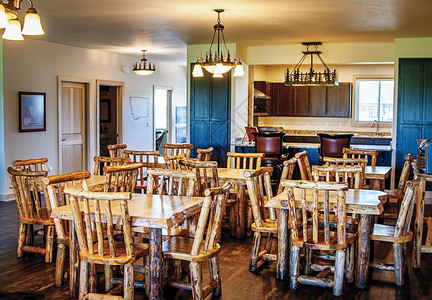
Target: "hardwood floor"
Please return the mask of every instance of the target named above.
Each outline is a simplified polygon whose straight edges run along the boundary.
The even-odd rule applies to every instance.
[[[67,279],[63,287],[58,288],[53,285],[55,264],[45,264],[42,256],[28,254],[26,257],[18,259],[16,255],[16,248],[18,228],[18,215],[15,202],[0,202],[0,299],[69,299]],[[220,257],[220,263],[222,283],[222,297],[212,297],[218,299],[236,299],[240,300],[267,299],[334,299],[331,289],[306,286],[301,286],[295,291],[289,289],[289,282],[276,280],[275,275],[276,263],[267,263],[254,273],[248,271],[252,239],[241,240],[231,239],[224,235]],[[345,284],[344,298],[351,299],[432,299],[432,254],[422,254],[422,268],[416,271],[409,267],[404,287],[395,287],[393,273],[375,270],[371,272],[369,288],[365,290],[356,289],[353,284]],[[390,262],[392,253],[389,245],[376,243],[374,246],[376,259]],[[191,293],[187,291],[181,291],[165,289],[165,299],[191,299]],[[146,299],[144,292],[136,288],[136,299]],[[408,259],[411,263],[411,244],[408,244]],[[203,265],[204,281],[206,281],[207,266]]]

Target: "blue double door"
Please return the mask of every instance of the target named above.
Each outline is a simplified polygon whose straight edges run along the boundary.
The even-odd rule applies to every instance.
[[[231,87],[231,74],[224,74],[224,78],[212,78],[212,74],[204,71],[204,77],[200,78],[193,78],[191,75],[190,102],[190,141],[194,146],[192,153],[192,157],[196,156],[196,148],[214,147],[212,159],[218,161],[219,167],[226,167],[227,153],[229,151],[230,143]]]

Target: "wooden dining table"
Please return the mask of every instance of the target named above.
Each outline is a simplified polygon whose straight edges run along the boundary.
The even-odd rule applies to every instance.
[[[385,188],[385,181],[390,175],[391,171],[391,167],[387,166],[376,166],[374,167],[370,166],[366,166],[365,171],[365,179],[368,179],[370,182],[370,188],[374,190],[379,190],[383,191]]]
[[[162,248],[162,228],[171,228],[199,212],[205,197],[192,197],[138,194],[132,193],[132,199],[128,201],[128,207],[133,227],[149,227],[150,263],[150,299],[160,299],[161,295],[161,270]],[[79,272],[78,247],[75,230],[70,238],[71,261],[75,263],[71,263],[70,295],[73,299],[78,297],[79,287],[78,276]],[[73,223],[73,216],[70,204],[53,209],[50,217],[65,220],[71,221],[71,228],[74,228]],[[116,223],[121,220],[121,215],[119,203],[112,203],[113,218],[113,222]]]
[[[369,265],[370,245],[370,235],[372,216],[379,215],[383,212],[383,203],[386,193],[374,190],[354,189],[349,189],[346,193],[346,205],[347,213],[355,213],[360,214],[358,230],[358,253],[357,258],[356,287],[363,289],[367,287],[367,281]],[[288,206],[287,204],[288,196],[285,191],[270,199],[265,206],[269,208],[274,208],[279,210],[278,221],[278,249],[289,249],[288,244],[289,240],[288,235]],[[277,262],[276,277],[279,279],[286,279],[289,261],[288,256],[289,251],[278,251]],[[336,206],[336,192],[330,192],[330,205]],[[302,199],[301,190],[295,188],[294,193],[296,199]],[[312,202],[313,196],[312,191],[307,191],[307,197]],[[300,200],[297,206],[301,206]]]
[[[222,182],[229,181],[233,184],[237,184],[238,186],[236,206],[236,238],[241,239],[246,237],[247,208],[246,197],[246,177],[243,175],[245,171],[250,171],[252,170],[240,169],[222,168],[218,168],[218,174],[219,178]]]

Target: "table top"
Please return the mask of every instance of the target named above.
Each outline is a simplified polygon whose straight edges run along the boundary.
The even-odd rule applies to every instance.
[[[391,167],[385,166],[378,166],[374,167],[370,166],[366,166],[365,171],[365,178],[368,179],[375,179],[373,178],[385,179],[390,176],[391,171]]]
[[[383,204],[381,199],[387,195],[385,192],[373,190],[357,189],[349,189],[346,193],[346,207],[348,213],[355,213],[373,215],[380,215],[383,211]],[[281,205],[281,200],[288,200],[287,192],[283,192],[269,200],[265,206],[270,208],[287,209],[289,207]],[[330,208],[336,208],[336,192],[330,192],[329,194]],[[302,199],[302,191],[299,189],[294,189],[294,194],[296,199]],[[312,203],[313,195],[313,191],[308,189],[306,197],[311,200],[306,202]],[[324,193],[319,193],[318,201],[324,202],[322,198]],[[298,200],[299,208],[301,202]]]
[[[128,201],[129,212],[133,226],[139,226],[157,228],[170,228],[200,211],[205,197],[193,197],[158,195],[152,195],[132,193],[132,199]],[[70,204],[53,209],[50,217],[67,220],[74,220]],[[120,206],[118,201],[112,202],[113,222],[116,223],[120,218]],[[90,210],[93,211],[93,205],[90,205]]]

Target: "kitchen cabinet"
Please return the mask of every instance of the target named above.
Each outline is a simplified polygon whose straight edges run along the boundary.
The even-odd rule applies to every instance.
[[[349,118],[351,114],[352,83],[347,82],[338,84],[340,86],[286,86],[282,83],[255,82],[254,86],[262,92],[265,91],[270,98],[267,103],[266,112],[268,116],[319,117],[338,117]]]

